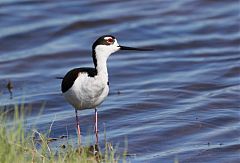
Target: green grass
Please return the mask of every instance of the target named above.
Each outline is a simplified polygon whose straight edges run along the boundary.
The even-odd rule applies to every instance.
[[[9,120],[9,116],[7,116],[5,112],[1,112],[0,115],[0,163],[11,163],[15,162],[22,163],[40,163],[38,162],[47,163],[81,163],[93,163],[98,162],[115,163],[119,162],[120,157],[116,155],[116,150],[112,149],[111,143],[105,142],[105,149],[99,151],[98,154],[93,154],[92,150],[93,146],[78,147],[71,145],[67,145],[63,148],[59,148],[59,150],[52,150],[49,145],[49,138],[46,136],[50,134],[40,133],[35,129],[26,132],[23,124],[24,116],[23,114],[19,114],[19,108],[24,109],[24,106],[15,106],[14,111],[14,115],[11,119],[11,125],[8,124]],[[36,134],[38,137],[38,142],[34,138]],[[125,162],[123,159],[121,162]]]

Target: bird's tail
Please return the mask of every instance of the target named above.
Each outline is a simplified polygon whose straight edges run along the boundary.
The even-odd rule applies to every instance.
[[[63,79],[63,77],[54,77],[57,79]]]

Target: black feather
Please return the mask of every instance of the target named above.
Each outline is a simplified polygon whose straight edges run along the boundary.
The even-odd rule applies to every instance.
[[[89,68],[85,67],[87,68],[76,68],[69,71],[64,77],[62,81],[61,88],[62,92],[64,93],[71,88],[77,78],[80,72],[81,73],[87,73],[89,77],[93,77],[97,75],[97,72],[95,68]]]
[[[57,79],[63,79],[65,77],[54,77]]]

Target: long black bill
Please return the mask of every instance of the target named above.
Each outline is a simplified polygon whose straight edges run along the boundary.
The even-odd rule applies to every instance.
[[[137,48],[132,47],[128,47],[119,45],[121,51],[122,50],[130,50],[143,51],[152,51],[153,49]]]

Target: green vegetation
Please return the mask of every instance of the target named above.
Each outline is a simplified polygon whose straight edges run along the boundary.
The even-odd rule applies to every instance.
[[[22,163],[40,163],[38,162],[46,163],[50,162],[51,163],[76,163],[74,162],[83,163],[90,163],[101,162],[112,163],[119,162],[119,156],[116,156],[116,151],[112,147],[110,143],[105,142],[105,150],[103,150],[103,153],[97,150],[95,146],[81,147],[77,148],[70,145],[65,145],[60,148],[56,152],[49,147],[50,139],[46,136],[50,134],[44,134],[40,133],[36,130],[32,130],[26,133],[23,123],[24,118],[23,114],[20,114],[19,111],[22,106],[16,106],[14,110],[14,115],[11,119],[11,124],[7,123],[9,120],[9,116],[6,116],[6,112],[1,112],[0,115],[0,163],[11,163],[15,162]],[[34,138],[37,134],[38,139]]]

